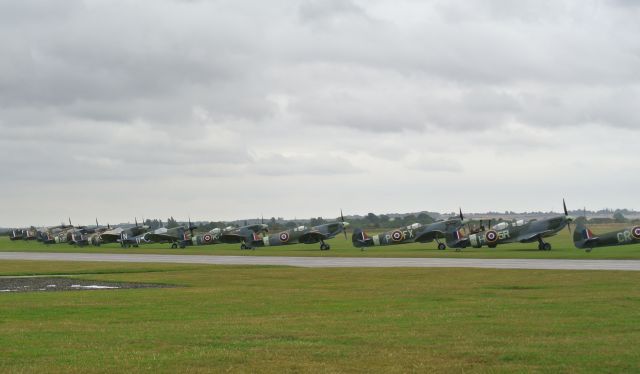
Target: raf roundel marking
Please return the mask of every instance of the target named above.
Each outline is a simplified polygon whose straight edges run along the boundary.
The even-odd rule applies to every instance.
[[[632,228],[631,232],[633,237],[640,240],[640,226],[635,226],[637,227]]]
[[[203,241],[206,243],[208,243],[212,241],[212,236],[209,234],[205,234],[203,237]]]
[[[493,243],[494,242],[498,239],[498,235],[496,231],[492,230],[490,230],[485,234],[485,238],[487,242]]]
[[[282,242],[287,242],[289,240],[289,236],[288,232],[284,232],[280,234],[279,237]]]
[[[402,232],[398,231],[393,231],[391,235],[392,240],[397,241],[401,241],[403,238]]]

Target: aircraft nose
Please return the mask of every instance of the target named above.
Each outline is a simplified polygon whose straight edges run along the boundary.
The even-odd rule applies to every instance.
[[[569,216],[566,216],[566,220],[570,222],[574,221],[575,219],[575,217],[571,216],[567,215]]]

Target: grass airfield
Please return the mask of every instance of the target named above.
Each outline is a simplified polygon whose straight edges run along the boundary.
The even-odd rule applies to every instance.
[[[640,316],[640,272],[455,269],[307,269],[299,268],[153,264],[55,263],[32,261],[4,261],[0,263],[0,275],[62,274],[82,279],[169,284],[176,288],[14,293],[0,293],[0,372],[404,372],[640,372],[640,329],[636,322]]]
[[[258,248],[254,250],[240,250],[240,244],[219,244],[204,246],[190,246],[183,249],[171,249],[171,244],[143,244],[136,248],[122,248],[117,244],[110,244],[97,247],[92,246],[78,247],[66,244],[45,245],[34,241],[11,241],[7,238],[0,238],[0,251],[114,253],[185,254],[210,255],[288,256],[347,257],[414,257],[477,258],[516,258],[529,259],[533,258],[552,259],[640,259],[640,245],[630,245],[615,247],[596,248],[589,253],[574,247],[572,239],[566,228],[554,236],[546,239],[554,248],[550,251],[538,251],[536,243],[516,243],[500,245],[496,248],[466,248],[460,251],[449,248],[443,251],[437,250],[435,242],[424,244],[419,243],[367,248],[363,251],[352,246],[350,232],[347,240],[341,235],[327,241],[332,246],[330,251],[319,251],[319,244],[303,244]],[[597,234],[619,229],[629,225],[594,225],[590,228]]]
[[[61,276],[84,280],[164,284],[174,287],[84,291],[0,292],[0,372],[17,373],[40,372],[404,372],[588,372],[640,372],[640,329],[636,322],[640,316],[640,272],[462,269],[360,268],[334,269],[278,267],[19,261],[0,261],[0,276]],[[376,257],[543,258],[640,258],[640,245],[595,249],[591,254],[574,248],[566,229],[549,240],[554,248],[551,252],[538,251],[536,243],[504,245],[494,248],[436,251],[434,243],[372,248],[362,252],[341,236],[331,240],[332,250],[320,252],[317,245],[297,245],[242,251],[235,245],[216,245],[172,250],[165,244],[123,249],[116,245],[79,248],[65,244],[46,246],[40,243],[0,239],[0,251],[91,252],[130,253]],[[596,233],[615,229],[594,227]]]

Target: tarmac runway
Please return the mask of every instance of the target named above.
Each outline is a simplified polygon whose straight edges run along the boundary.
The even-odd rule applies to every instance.
[[[0,252],[0,260],[76,261],[89,262],[167,263],[231,265],[266,265],[323,268],[341,268],[354,267],[385,268],[402,267],[425,268],[481,268],[504,269],[582,270],[603,270],[640,271],[640,260],[574,260],[552,259],[494,259],[420,258],[365,258],[309,257],[228,256],[192,255],[125,254],[79,253],[8,252]]]

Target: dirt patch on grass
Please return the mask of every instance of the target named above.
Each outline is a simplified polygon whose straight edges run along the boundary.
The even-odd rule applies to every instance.
[[[17,277],[15,278],[0,278],[0,293],[21,292],[32,292],[37,291],[41,292],[68,291],[105,290],[143,288],[167,288],[172,286],[166,285],[142,283],[110,282],[86,280],[58,277]]]

